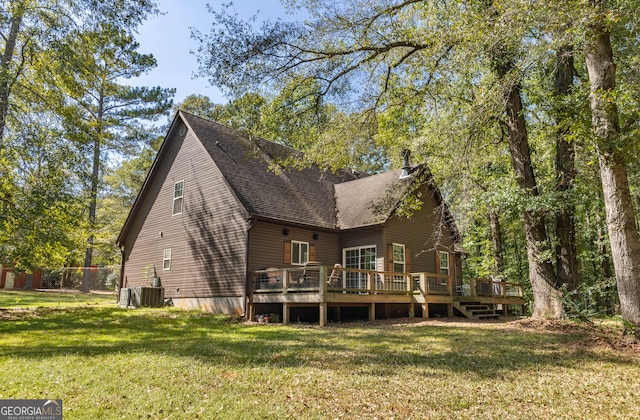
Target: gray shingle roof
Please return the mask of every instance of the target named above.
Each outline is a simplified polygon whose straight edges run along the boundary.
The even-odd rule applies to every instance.
[[[347,229],[380,224],[386,221],[414,179],[414,176],[400,180],[401,169],[392,171],[340,184],[335,185],[337,215],[339,229]]]
[[[182,116],[202,143],[226,179],[241,203],[250,214],[262,217],[323,228],[336,229],[336,209],[334,195],[334,185],[356,177],[348,172],[335,174],[322,170],[316,166],[307,167],[301,170],[287,168],[275,171],[271,166],[277,161],[290,156],[300,156],[300,152],[275,143],[260,139],[250,139],[238,131],[181,111]]]

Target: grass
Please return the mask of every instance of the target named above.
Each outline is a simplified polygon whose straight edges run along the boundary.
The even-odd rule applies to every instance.
[[[44,292],[36,291],[25,291],[21,290],[7,291],[2,290],[0,293],[0,309],[23,309],[43,307],[63,307],[83,305],[116,304],[116,298],[114,293],[88,293],[84,294],[78,293],[61,292],[53,290]]]
[[[289,326],[240,323],[224,317],[169,308],[128,310],[112,307],[86,307],[0,312],[0,399],[33,398],[63,399],[65,419],[119,418],[187,419],[373,418],[640,418],[636,395],[640,395],[640,356],[637,349],[618,340],[620,325],[594,326],[560,323],[537,324],[525,320],[505,323],[474,323],[440,320],[344,324],[322,328],[300,325]]]

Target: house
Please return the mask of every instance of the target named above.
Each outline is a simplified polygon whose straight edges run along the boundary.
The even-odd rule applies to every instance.
[[[452,314],[455,294],[462,285],[461,267],[462,251],[458,244],[460,235],[425,166],[415,166],[409,175],[398,170],[371,176],[347,170],[332,174],[315,166],[298,169],[281,168],[277,163],[283,159],[300,156],[298,152],[278,144],[248,137],[238,131],[184,112],[178,111],[117,240],[122,253],[121,287],[150,285],[153,277],[160,277],[165,295],[177,306],[252,317],[265,313],[282,317],[284,322],[311,314],[323,322],[363,312],[369,318],[414,314],[426,317],[436,309]],[[400,215],[399,205],[407,195],[419,199],[423,205],[408,218]]]

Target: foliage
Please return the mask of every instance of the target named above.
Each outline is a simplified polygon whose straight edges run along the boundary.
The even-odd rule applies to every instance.
[[[595,319],[613,315],[615,307],[619,305],[619,302],[614,278],[609,278],[594,284],[582,283],[577,289],[570,292],[565,295],[564,302],[567,316],[571,319],[583,320],[588,319]]]
[[[518,220],[525,211],[544,221],[549,241],[527,244],[530,249],[541,247],[539,255],[528,263],[552,258],[560,239],[555,230],[555,215],[568,211],[576,226],[580,282],[586,287],[594,287],[611,276],[599,173],[593,168],[596,161],[589,97],[589,83],[584,54],[594,24],[602,22],[611,33],[618,75],[616,89],[606,93],[608,103],[619,106],[621,132],[613,150],[630,164],[631,189],[638,208],[637,177],[638,101],[637,30],[638,26],[637,1],[584,2],[580,1],[534,3],[523,1],[420,2],[416,1],[353,0],[349,2],[291,0],[284,3],[292,12],[301,11],[308,17],[299,22],[269,21],[258,29],[234,15],[232,7],[212,12],[213,26],[208,34],[197,32],[193,35],[202,43],[198,53],[201,74],[233,96],[256,91],[271,92],[286,84],[317,86],[300,103],[305,109],[322,102],[334,104],[344,115],[366,116],[374,141],[362,143],[374,152],[378,146],[387,160],[381,167],[397,166],[400,149],[411,148],[419,161],[428,163],[466,239],[466,246],[472,251],[466,265],[469,275],[495,275],[489,215],[498,214],[503,230],[506,265],[500,275],[515,281],[525,281],[528,272],[523,220]],[[517,176],[510,167],[515,158],[508,147],[509,121],[504,114],[506,91],[519,89],[526,126],[524,134],[531,154],[533,191],[515,189]],[[561,131],[576,153],[574,185],[558,190],[558,168],[555,163],[556,136]],[[574,75],[569,92],[559,95],[553,91],[557,52],[570,45],[574,55]],[[339,161],[345,143],[319,141],[324,154]]]
[[[332,103],[315,106],[311,102],[315,87],[292,83],[284,88],[273,97],[265,97],[255,93],[245,94],[225,104],[215,104],[207,97],[200,95],[191,95],[175,107],[185,111],[220,123],[244,132],[250,136],[260,137],[305,152],[305,159],[278,162],[282,165],[304,166],[311,164],[317,164],[326,169],[337,170],[347,167],[366,172],[378,172],[387,166],[388,154],[383,145],[378,144],[376,137],[377,121],[374,115],[368,113],[346,112],[339,111]]]
[[[4,165],[2,171],[7,177],[0,193],[11,212],[4,213],[5,233],[1,243],[3,261],[16,262],[20,268],[31,269],[35,267],[58,266],[77,262],[86,245],[86,237],[113,240],[105,230],[114,231],[114,226],[96,225],[96,207],[102,184],[102,173],[108,161],[132,154],[155,137],[154,128],[149,123],[170,107],[171,89],[124,86],[121,81],[136,77],[156,65],[152,55],[139,54],[133,34],[139,24],[151,14],[157,13],[156,2],[145,0],[127,0],[116,3],[99,3],[92,0],[69,1],[32,1],[22,10],[11,1],[0,28],[5,33],[4,58],[6,80],[11,79],[5,92],[11,106],[0,120],[6,124],[0,154],[6,155],[6,163],[17,157],[15,163]],[[103,255],[102,260],[112,264],[116,259],[113,242],[97,245],[109,255]],[[10,50],[10,39],[14,34],[18,52]],[[37,191],[29,186],[35,182],[39,183]],[[20,196],[11,192],[12,188],[23,192]],[[40,168],[34,175],[33,166]]]

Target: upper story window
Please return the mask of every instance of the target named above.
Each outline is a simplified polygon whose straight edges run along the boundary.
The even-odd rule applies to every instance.
[[[393,244],[393,272],[399,273],[403,273],[406,271],[405,256],[405,246],[402,244]]]
[[[440,273],[443,274],[448,275],[450,274],[449,259],[449,252],[439,251],[439,257]]]
[[[174,184],[173,207],[172,215],[176,215],[181,214],[183,210],[183,205],[184,185],[184,181],[179,181]]]
[[[306,264],[309,260],[309,244],[306,242],[291,241],[291,265],[302,265]]]

